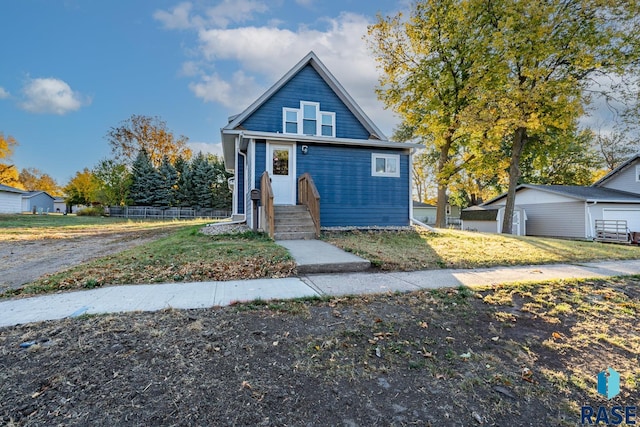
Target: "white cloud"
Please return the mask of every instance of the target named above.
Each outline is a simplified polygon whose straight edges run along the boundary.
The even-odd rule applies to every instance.
[[[392,113],[383,109],[382,103],[377,100],[374,90],[378,82],[378,72],[374,58],[369,51],[363,38],[367,31],[368,19],[360,15],[345,13],[334,19],[326,19],[327,25],[325,30],[319,30],[302,27],[295,31],[271,27],[244,27],[225,29],[212,29],[199,31],[200,49],[204,58],[211,62],[222,60],[238,61],[238,68],[251,75],[260,75],[271,85],[311,50],[315,52],[361,107],[384,132],[389,134],[398,121]],[[247,93],[235,78],[226,81],[217,73],[214,79],[218,88],[224,87],[226,93],[233,94],[237,91]],[[233,102],[236,114],[259,96],[260,92],[243,104],[234,101],[228,96],[224,105],[231,107]]]
[[[234,109],[238,109],[239,104],[243,108],[247,106],[261,95],[263,90],[256,83],[252,76],[248,76],[241,70],[235,72],[230,81],[223,80],[218,74],[208,75],[203,75],[200,81],[196,83],[192,83],[188,86],[196,96],[202,99],[206,102],[217,102],[227,107]]]
[[[190,28],[197,31],[197,45],[189,50],[196,53],[182,67],[181,74],[194,79],[188,86],[195,95],[207,102],[216,102],[229,108],[231,114],[239,113],[274,83],[311,50],[315,52],[372,120],[388,135],[398,121],[391,112],[384,110],[374,91],[378,83],[378,72],[375,61],[364,40],[368,26],[374,19],[352,13],[343,13],[334,18],[321,18],[311,23],[314,27],[302,25],[295,29],[281,28],[279,21],[272,19],[262,26],[236,25],[231,24],[249,21],[257,14],[267,12],[266,6],[259,0],[225,0],[203,11],[195,11],[191,3],[181,3],[169,12],[156,12],[154,17],[164,23],[167,28]],[[296,0],[303,5],[311,5],[312,0]],[[212,68],[214,72],[204,72]]]
[[[188,29],[193,28],[200,29],[209,26],[224,28],[230,24],[251,21],[256,13],[264,13],[268,11],[268,7],[261,1],[255,0],[222,0],[217,5],[206,8],[199,14],[194,12],[193,4],[189,2],[184,2],[179,4],[169,11],[157,10],[153,15],[154,18],[162,23],[166,29]]]
[[[10,97],[10,93],[3,88],[4,87],[0,87],[0,99],[5,99]]]
[[[188,142],[187,145],[192,151],[194,153],[202,152],[202,153],[206,154],[208,153],[217,155],[222,157],[222,145],[220,142],[216,143],[194,142]]]
[[[196,24],[189,17],[192,8],[192,4],[188,2],[184,2],[179,4],[169,12],[162,10],[158,10],[152,15],[155,19],[163,23],[166,29],[186,29],[191,28]]]
[[[54,78],[36,78],[28,81],[23,88],[24,99],[20,106],[27,111],[35,113],[51,113],[61,115],[77,110],[86,104],[90,104],[90,99],[84,97],[77,92],[74,92],[68,84],[62,80]]]

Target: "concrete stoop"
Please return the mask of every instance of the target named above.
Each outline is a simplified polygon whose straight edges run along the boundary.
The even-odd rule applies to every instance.
[[[370,262],[355,255],[344,251],[328,243],[317,240],[277,240],[276,243],[288,249],[290,253],[295,260],[297,265],[298,274],[334,273],[355,272],[365,271],[371,267]]]

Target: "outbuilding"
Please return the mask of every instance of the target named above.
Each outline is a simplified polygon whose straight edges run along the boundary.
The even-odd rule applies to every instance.
[[[22,212],[43,213],[49,213],[54,212],[54,200],[56,199],[44,191],[31,191],[23,194],[22,197]]]
[[[0,213],[21,213],[22,199],[23,191],[15,188],[0,184]]]

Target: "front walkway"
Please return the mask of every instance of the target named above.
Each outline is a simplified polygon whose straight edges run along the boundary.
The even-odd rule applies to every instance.
[[[596,278],[640,274],[640,260],[599,262],[570,265],[564,264],[490,268],[467,270],[429,270],[410,272],[322,274],[303,276],[299,278],[261,279],[238,281],[115,286],[98,289],[0,301],[0,327],[33,322],[59,319],[87,314],[112,313],[134,311],[155,311],[167,308],[188,309],[229,305],[234,302],[262,299],[287,299],[325,295],[338,296],[352,294],[367,294],[448,287],[488,285],[502,283],[579,278]]]

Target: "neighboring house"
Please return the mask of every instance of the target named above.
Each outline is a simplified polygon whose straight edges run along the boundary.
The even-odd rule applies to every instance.
[[[55,198],[43,191],[32,191],[26,192],[22,195],[22,212],[43,213],[49,213],[54,212],[54,202]]]
[[[24,191],[15,188],[0,184],[0,213],[20,213],[22,205],[22,194],[24,194]]]
[[[462,230],[494,233],[501,233],[505,210],[504,206],[497,205],[495,206],[475,206],[462,210],[461,215]],[[525,210],[518,205],[514,210],[512,229],[513,235],[527,235],[526,227],[527,215]]]
[[[413,201],[413,218],[425,224],[435,224],[436,212],[437,208],[433,205],[420,202],[416,201]]]
[[[587,239],[599,238],[596,222],[597,220],[602,228],[602,221],[626,221],[626,229],[623,233],[626,239],[627,233],[640,232],[640,154],[637,154],[606,175],[591,186],[539,185],[522,184],[517,187],[515,204],[518,209],[523,209],[527,215],[526,235]],[[506,193],[481,205],[482,208],[489,209],[505,206],[506,202]],[[466,229],[468,219],[463,222]]]
[[[229,122],[221,131],[224,161],[227,169],[235,174],[232,184],[233,190],[233,214],[236,219],[245,219],[250,226],[264,229],[271,234],[285,216],[292,215],[295,208],[284,207],[302,204],[307,204],[317,233],[320,226],[407,226],[411,221],[411,154],[418,145],[390,142],[367,116],[312,51],[300,61],[265,93],[240,114],[230,117]],[[280,208],[272,208],[268,196],[270,190],[273,195],[273,204]],[[281,233],[280,238],[297,238],[292,235]],[[253,197],[260,210],[255,216]],[[319,210],[316,206],[314,194],[319,196]],[[308,177],[315,183],[315,192]]]

